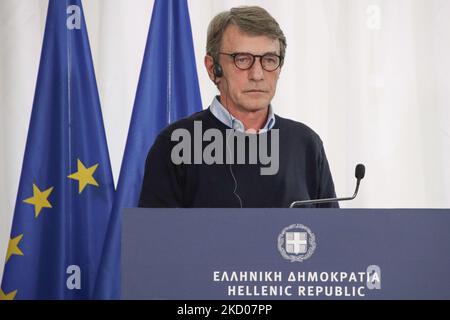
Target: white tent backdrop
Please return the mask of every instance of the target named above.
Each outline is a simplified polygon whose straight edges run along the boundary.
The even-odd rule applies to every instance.
[[[338,195],[352,194],[354,187],[354,166],[361,161],[368,169],[358,199],[341,206],[371,208],[434,207],[450,207],[450,59],[450,0],[270,0],[262,1],[188,0],[203,103],[207,107],[216,91],[203,67],[207,24],[216,13],[237,5],[254,4],[263,6],[279,21],[288,39],[287,55],[274,104],[276,113],[305,123],[317,131],[324,141]],[[48,0],[0,0],[0,275],[6,252],[31,110],[43,36]],[[114,175],[117,182],[153,5],[153,0],[84,0],[83,4],[94,62]]]

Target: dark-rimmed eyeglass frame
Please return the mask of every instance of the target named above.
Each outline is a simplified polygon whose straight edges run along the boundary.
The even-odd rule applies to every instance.
[[[277,55],[273,53],[267,53],[263,55],[255,55],[250,53],[244,52],[229,53],[223,52],[219,52],[219,54],[229,56],[233,58],[233,61],[236,67],[241,70],[248,70],[252,68],[256,60],[256,58],[260,58],[260,62],[261,66],[265,71],[272,72],[278,69],[281,65],[283,61],[283,57],[279,55]],[[266,57],[275,57],[278,59],[278,63],[275,67],[267,68],[263,62]],[[251,57],[252,61],[250,65],[248,67],[244,67],[237,62],[238,58],[244,56]]]

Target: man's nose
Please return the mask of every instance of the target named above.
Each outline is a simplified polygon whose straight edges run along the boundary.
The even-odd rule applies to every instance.
[[[250,80],[259,81],[264,79],[264,71],[262,67],[260,57],[256,57],[256,59],[253,65],[249,70],[249,76]]]

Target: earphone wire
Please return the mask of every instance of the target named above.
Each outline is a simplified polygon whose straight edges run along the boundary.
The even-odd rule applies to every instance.
[[[238,183],[236,176],[234,174],[233,170],[233,166],[234,158],[231,162],[230,160],[229,168],[231,175],[234,181],[234,188],[233,192],[239,201],[240,205],[240,208],[243,208],[243,205],[242,200],[239,194],[237,193]],[[227,143],[226,141],[227,148],[231,159],[231,149],[229,145],[229,138],[231,137],[231,133],[235,131],[235,130],[233,127],[227,138]],[[230,118],[230,123],[233,124],[231,114],[227,108]],[[228,88],[228,83],[226,80],[227,86]]]
[[[233,126],[233,120],[230,112],[227,107],[228,103],[228,99],[229,85],[227,80],[222,73],[221,77],[225,80],[227,89],[227,93],[225,96],[225,102],[224,106],[228,113],[230,119],[230,123],[232,127],[229,134],[228,135],[226,140],[227,152],[228,150],[230,156],[230,160],[231,160],[229,166],[230,173],[234,182],[234,188],[233,193],[238,200],[240,205],[240,208],[243,208],[243,204],[242,199],[238,193],[237,192],[238,186],[238,182],[236,177],[233,171],[233,168],[234,158],[232,160],[231,157],[231,149],[229,145],[229,138],[231,137],[231,133],[235,131],[234,127]],[[214,71],[214,76],[216,81],[216,75]],[[215,84],[218,85],[218,83]],[[233,156],[234,157],[234,153]]]

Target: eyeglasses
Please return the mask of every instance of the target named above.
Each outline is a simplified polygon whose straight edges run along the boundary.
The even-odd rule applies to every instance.
[[[238,69],[242,70],[246,70],[250,69],[254,65],[256,58],[260,58],[260,62],[262,67],[265,71],[272,72],[279,68],[283,60],[283,57],[272,53],[267,53],[263,55],[254,55],[250,53],[229,53],[219,52],[219,54],[226,55],[232,57],[235,65]]]

